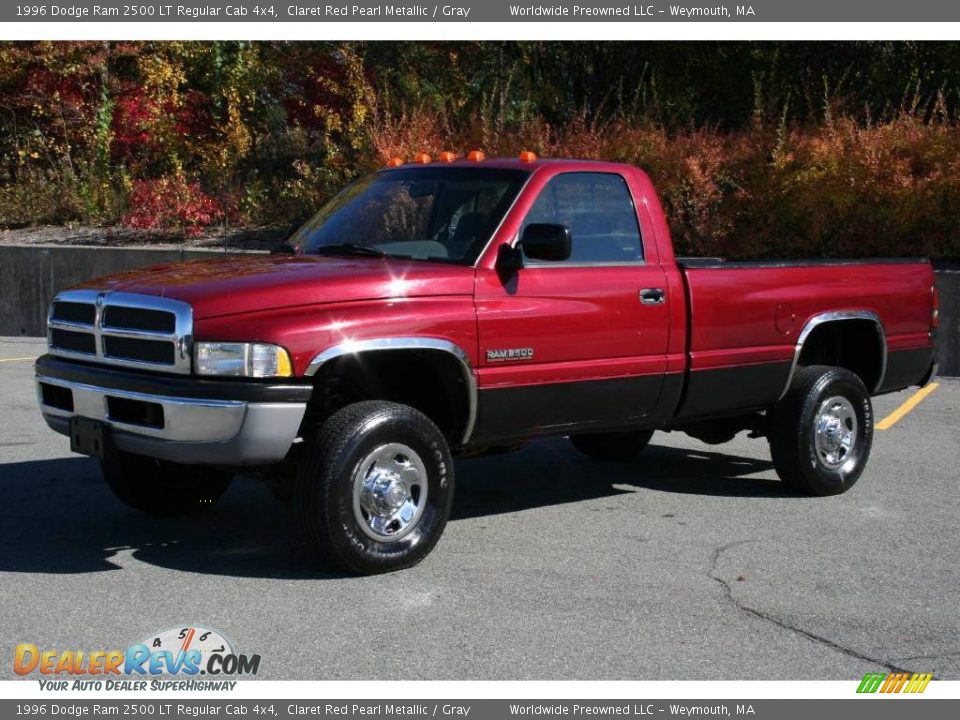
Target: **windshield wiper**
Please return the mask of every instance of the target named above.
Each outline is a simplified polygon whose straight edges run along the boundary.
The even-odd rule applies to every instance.
[[[337,244],[322,245],[317,247],[312,250],[312,254],[351,255],[364,256],[384,258],[389,256],[387,253],[372,247],[359,245],[351,243],[335,243]]]

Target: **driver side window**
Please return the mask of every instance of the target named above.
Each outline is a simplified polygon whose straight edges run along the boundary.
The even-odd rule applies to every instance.
[[[613,173],[576,172],[559,175],[548,182],[541,192],[525,219],[521,231],[534,222],[565,225],[571,231],[572,249],[569,260],[558,262],[543,261],[525,258],[524,263],[530,266],[553,266],[565,263],[586,264],[598,264],[639,262],[643,260],[642,242],[635,207],[624,177]]]

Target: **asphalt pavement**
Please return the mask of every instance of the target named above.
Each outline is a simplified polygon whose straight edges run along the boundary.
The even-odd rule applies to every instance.
[[[103,484],[95,461],[70,453],[67,439],[48,430],[37,409],[31,360],[44,351],[39,340],[0,340],[0,651],[0,678],[11,679],[14,645],[25,642],[58,649],[121,649],[161,629],[192,623],[221,630],[242,652],[261,654],[260,679],[859,679],[866,671],[910,670],[960,680],[960,381],[947,380],[890,429],[877,432],[869,467],[853,491],[835,498],[800,497],[782,487],[773,470],[765,441],[739,436],[727,445],[709,446],[680,434],[657,433],[646,453],[632,464],[604,463],[582,458],[563,438],[539,441],[512,455],[458,461],[454,515],[435,551],[418,567],[386,576],[359,578],[322,575],[307,566],[288,511],[255,480],[241,477],[210,512],[172,520],[147,519],[118,503]],[[890,414],[912,391],[874,399],[877,419]]]

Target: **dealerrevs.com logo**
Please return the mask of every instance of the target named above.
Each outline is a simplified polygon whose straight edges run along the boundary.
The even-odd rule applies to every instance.
[[[14,672],[20,676],[37,675],[43,690],[232,690],[237,682],[224,677],[251,676],[258,674],[261,658],[259,654],[247,655],[238,653],[231,642],[220,632],[199,626],[181,626],[160,631],[125,649],[66,650],[55,648],[43,648],[31,643],[22,643],[16,646],[14,657]]]

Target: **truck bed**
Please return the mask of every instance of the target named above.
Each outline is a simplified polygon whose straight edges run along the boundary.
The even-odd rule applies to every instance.
[[[873,394],[895,391],[919,382],[931,366],[933,349],[929,332],[932,301],[933,270],[928,260],[917,258],[728,261],[720,258],[681,258],[677,261],[686,289],[688,308],[688,379],[678,409],[678,419],[706,417],[733,409],[759,409],[776,402],[787,389],[797,357],[798,341],[810,325],[826,313],[846,313],[865,322],[864,335],[849,340],[869,343],[877,334],[866,331],[870,324],[880,328],[884,364],[877,377],[864,379]],[[918,297],[932,298],[928,303],[916,303]]]

